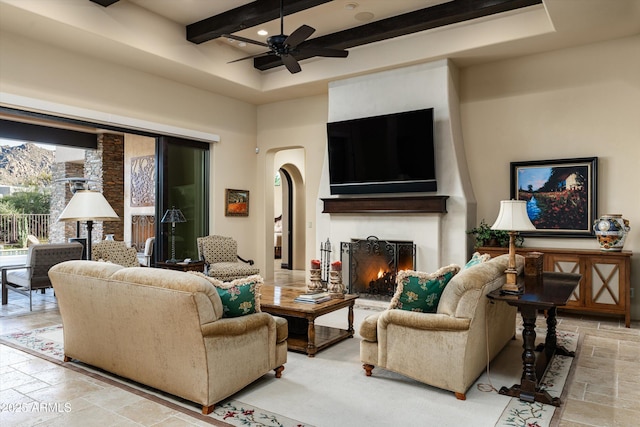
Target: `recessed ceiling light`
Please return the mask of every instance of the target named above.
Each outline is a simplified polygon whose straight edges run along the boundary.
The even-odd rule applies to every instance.
[[[356,20],[364,22],[369,21],[373,19],[375,15],[373,13],[369,12],[360,12],[355,15],[355,18]]]
[[[262,29],[258,31],[257,30],[257,34],[261,36],[265,36],[269,34],[267,30]]]
[[[238,45],[240,47],[245,47],[246,45],[246,43],[244,42],[239,42]]]
[[[359,6],[358,3],[348,3],[345,5],[345,9],[348,10],[353,10],[357,8]]]

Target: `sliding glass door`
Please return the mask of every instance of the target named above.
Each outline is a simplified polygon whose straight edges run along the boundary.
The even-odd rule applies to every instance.
[[[158,165],[158,201],[156,205],[157,229],[156,235],[162,237],[157,243],[157,259],[161,261],[171,258],[171,224],[161,222],[165,212],[172,207],[179,209],[183,214],[186,222],[175,224],[175,256],[179,261],[189,257],[194,260],[198,258],[196,238],[208,235],[209,213],[208,201],[209,197],[209,144],[200,142],[170,137],[160,137],[158,141],[157,153]]]

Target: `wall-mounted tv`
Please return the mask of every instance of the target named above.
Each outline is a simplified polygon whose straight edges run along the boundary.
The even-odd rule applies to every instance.
[[[435,159],[433,121],[433,108],[425,109],[343,121],[327,123],[330,188],[331,194],[362,194],[416,192],[437,192],[435,168]]]

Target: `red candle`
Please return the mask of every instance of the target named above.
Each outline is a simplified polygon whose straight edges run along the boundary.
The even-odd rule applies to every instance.
[[[336,261],[331,264],[331,266],[332,270],[337,271],[341,271],[342,269],[342,265],[341,261]]]
[[[313,260],[311,260],[311,269],[320,269],[320,261],[315,259]]]

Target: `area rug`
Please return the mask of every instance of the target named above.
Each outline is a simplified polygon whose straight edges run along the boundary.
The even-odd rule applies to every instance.
[[[557,408],[552,405],[548,405],[537,402],[531,403],[512,398],[496,425],[498,427],[545,427],[550,425],[553,416]],[[560,355],[554,355],[541,382],[541,387],[548,392],[551,397],[561,397],[574,358]],[[557,345],[563,347],[569,351],[576,351],[578,342],[579,334],[563,331],[556,331]],[[536,329],[536,335],[543,338],[546,334],[546,330],[542,329]]]
[[[204,421],[208,417],[227,423],[218,425],[261,427],[312,427],[309,425],[256,407],[233,399],[227,399],[215,405],[214,411],[206,417],[199,412],[200,408],[191,402],[186,402],[174,396],[168,395],[159,391],[78,362],[62,363],[64,357],[63,344],[63,330],[62,325],[48,327],[40,328],[25,332],[15,333],[0,336],[0,342],[21,350],[25,350],[31,354],[43,357],[62,366],[74,368],[95,378],[100,378],[112,384],[130,387],[152,399],[178,410],[187,409],[179,411]]]
[[[447,426],[472,425],[477,426],[548,427],[557,408],[549,405],[531,404],[498,394],[496,389],[519,382],[522,367],[521,362],[522,342],[519,337],[509,343],[492,363],[490,375],[485,372],[468,392],[466,401],[457,401],[450,392],[430,387],[389,371],[374,369],[373,377],[366,377],[359,361],[359,339],[350,339],[322,351],[313,358],[290,352],[283,377],[276,381],[266,375],[215,407],[216,411],[209,416],[230,425],[253,426],[366,426],[389,425],[417,426],[432,425]],[[109,374],[76,362],[63,364],[62,327],[55,326],[0,337],[0,341],[13,347],[56,361],[64,366],[69,365],[103,377]],[[546,389],[553,396],[560,396],[573,359],[556,355],[543,380]],[[559,331],[558,340],[571,351],[576,348],[578,335]],[[185,404],[166,395],[155,393],[162,400],[184,408]],[[190,409],[194,417],[203,417],[192,403]],[[327,320],[329,324],[344,321],[340,315]],[[536,329],[539,340],[544,338],[545,329]],[[361,315],[356,312],[356,324]],[[130,385],[125,379],[115,379]],[[153,390],[146,389],[146,393],[154,394]],[[304,418],[306,424],[295,420]],[[270,412],[260,408],[269,408]]]

